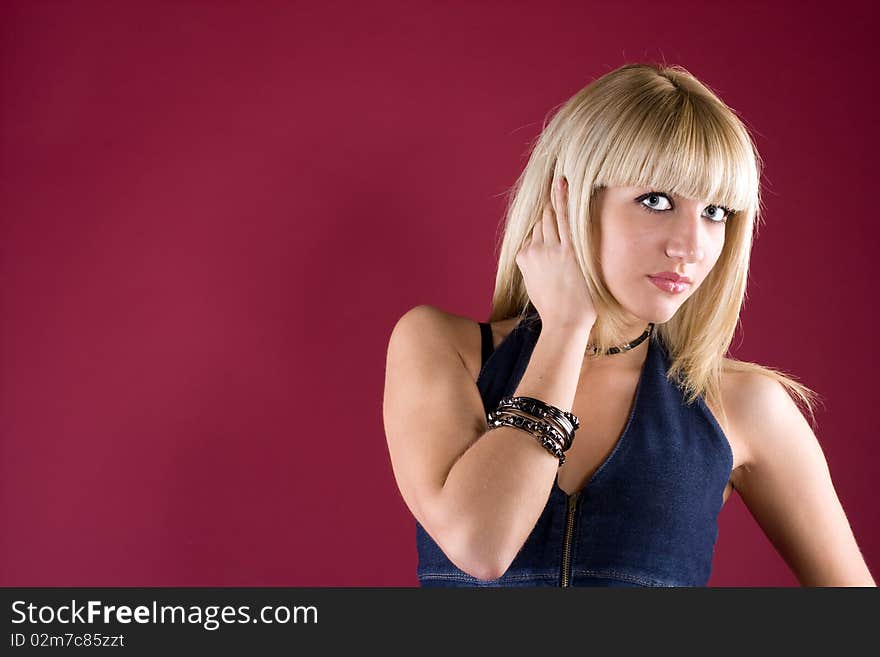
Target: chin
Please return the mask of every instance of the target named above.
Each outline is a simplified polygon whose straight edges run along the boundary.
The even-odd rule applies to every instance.
[[[609,285],[609,290],[629,316],[633,318],[634,323],[646,323],[662,324],[672,319],[681,307],[694,292],[695,288],[676,295],[670,295],[657,289],[648,280],[647,288],[639,287],[632,289],[621,290],[622,294],[618,295]]]
[[[658,324],[662,324],[668,321],[674,316],[681,306],[681,303],[668,301],[665,303],[659,303],[655,301],[652,303],[644,303],[634,308],[628,305],[624,306],[625,310],[638,322]]]
[[[679,306],[677,306],[667,313],[659,314],[653,318],[648,320],[646,320],[655,324],[663,324],[672,319],[678,310]]]

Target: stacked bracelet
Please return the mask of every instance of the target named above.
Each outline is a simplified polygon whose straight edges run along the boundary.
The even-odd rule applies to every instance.
[[[560,467],[565,463],[565,452],[571,447],[576,429],[580,426],[578,418],[573,414],[534,398],[525,396],[513,397],[507,396],[500,401],[495,411],[488,413],[487,420],[490,429],[502,426],[510,426],[522,429],[533,435],[542,446],[558,458]]]
[[[575,430],[580,426],[578,418],[573,414],[531,397],[521,396],[519,397],[505,397],[499,403],[498,410],[515,410],[531,416],[548,420],[554,424],[562,435],[564,441],[563,448],[566,452],[570,447],[573,440]]]

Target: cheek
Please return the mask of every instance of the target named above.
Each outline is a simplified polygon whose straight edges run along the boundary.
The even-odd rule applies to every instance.
[[[657,259],[651,257],[649,242],[644,235],[636,236],[627,234],[622,231],[604,236],[601,247],[601,267],[607,285],[613,292],[620,292],[618,286],[627,286],[635,279],[650,272],[642,271],[651,261]]]
[[[723,233],[721,239],[712,245],[712,249],[708,256],[706,264],[706,274],[712,271],[720,259],[723,252],[724,242]]]
[[[603,242],[602,254],[615,269],[624,270],[632,268],[640,262],[645,262],[645,256],[650,257],[651,243],[650,237],[643,233],[630,234],[622,230],[608,236]]]

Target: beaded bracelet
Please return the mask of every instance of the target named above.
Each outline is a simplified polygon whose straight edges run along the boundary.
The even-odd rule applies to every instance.
[[[532,434],[541,444],[558,458],[560,467],[565,461],[564,452],[571,447],[576,429],[580,426],[579,420],[574,414],[564,411],[535,398],[523,396],[515,397],[508,396],[501,399],[495,411],[488,414],[487,418],[490,428],[501,426],[511,426],[522,429]]]
[[[506,416],[511,416],[521,418],[528,421],[520,427],[533,434],[537,438],[545,437],[558,447],[561,452],[567,451],[571,445],[568,435],[563,432],[555,423],[551,422],[546,419],[524,413],[518,410],[506,409],[496,409],[492,416],[494,418],[500,418]]]
[[[487,419],[490,430],[504,425],[522,429],[534,436],[542,446],[558,458],[560,467],[565,463],[565,456],[560,436],[555,436],[554,432],[558,434],[557,430],[547,422],[539,419],[533,419],[508,412],[493,413],[489,412]]]
[[[575,431],[580,426],[579,419],[573,414],[534,398],[525,396],[513,397],[509,396],[501,399],[498,406],[498,410],[516,410],[530,416],[547,420],[556,425],[563,436],[563,449],[567,451],[570,447],[574,437]]]

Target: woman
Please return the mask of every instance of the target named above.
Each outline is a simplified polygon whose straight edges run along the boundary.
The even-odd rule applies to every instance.
[[[424,305],[411,309],[396,324],[389,343],[383,413],[392,466],[401,494],[416,520],[421,586],[703,586],[709,580],[720,509],[734,487],[802,585],[875,585],[833,487],[824,455],[796,400],[812,413],[815,393],[777,370],[725,357],[745,295],[749,258],[759,207],[760,158],[747,131],[731,109],[683,68],[637,64],[622,66],[591,83],[563,105],[540,135],[508,205],[490,322],[477,322]]]

